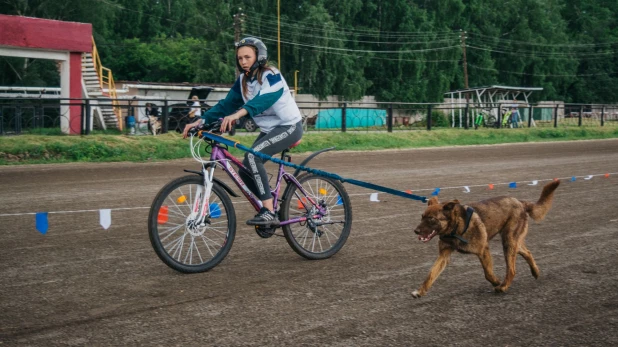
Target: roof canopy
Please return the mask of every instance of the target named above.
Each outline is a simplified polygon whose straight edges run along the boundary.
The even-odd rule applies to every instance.
[[[506,102],[516,102],[519,96],[523,97],[523,101],[528,102],[528,98],[532,92],[544,90],[540,87],[515,87],[511,86],[491,85],[493,86],[476,87],[450,91],[444,94],[446,95],[450,95],[451,98],[461,98],[464,96],[468,95],[472,97],[473,103],[476,103],[483,107],[489,104],[493,104]]]

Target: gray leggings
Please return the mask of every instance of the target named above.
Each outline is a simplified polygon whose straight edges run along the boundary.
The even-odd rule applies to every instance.
[[[253,144],[252,149],[271,156],[284,150],[302,138],[303,131],[302,126],[302,122],[299,122],[293,125],[277,126],[268,133],[261,133]],[[243,165],[248,169],[252,176],[249,176],[241,170],[240,176],[254,194],[262,200],[272,199],[267,172],[264,167],[264,160],[247,152],[243,161]]]

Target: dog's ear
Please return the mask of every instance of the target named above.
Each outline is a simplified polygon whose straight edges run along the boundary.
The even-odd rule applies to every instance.
[[[444,204],[443,208],[443,212],[447,217],[460,215],[462,214],[462,210],[464,210],[463,206],[460,204],[458,200],[454,200]]]
[[[444,203],[443,210],[446,211],[452,211],[459,202],[456,200],[454,201],[449,202],[445,204]]]
[[[436,197],[432,197],[432,198],[428,200],[428,206],[433,206],[431,205],[439,204],[438,198]]]

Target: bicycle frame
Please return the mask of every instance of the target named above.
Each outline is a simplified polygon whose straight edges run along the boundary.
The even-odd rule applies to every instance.
[[[221,167],[233,181],[257,212],[263,205],[260,199],[254,195],[231,164],[232,163],[238,166],[239,170],[247,170],[241,162],[224,148],[216,143],[212,145],[210,161]],[[276,186],[272,191],[274,211],[277,214],[277,209],[281,187],[282,180],[285,180],[287,184],[293,184],[305,195],[306,200],[299,198],[304,207],[312,214],[311,218],[319,218],[327,214],[327,210],[311,198],[307,192],[293,175],[285,172],[283,165],[280,164],[276,181]],[[212,185],[214,174],[215,165],[203,165],[202,169],[204,180],[204,185],[207,191],[203,198],[201,211],[205,211],[208,206],[208,199]],[[281,221],[279,225],[282,226],[306,221],[308,217],[298,217],[285,221]]]

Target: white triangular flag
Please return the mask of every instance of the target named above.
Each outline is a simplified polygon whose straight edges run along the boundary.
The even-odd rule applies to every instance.
[[[593,178],[593,175],[590,175],[584,178],[585,180],[589,180]]]
[[[370,201],[375,202],[379,202],[378,197],[378,193],[372,193],[370,196]]]
[[[528,184],[529,185],[534,186],[538,184],[538,180],[533,180],[532,183]]]
[[[102,227],[106,230],[110,227],[111,223],[111,209],[101,209],[100,212],[100,223]]]
[[[469,187],[468,186],[464,186],[464,190],[465,189],[463,192],[465,193],[469,193],[470,191]]]

